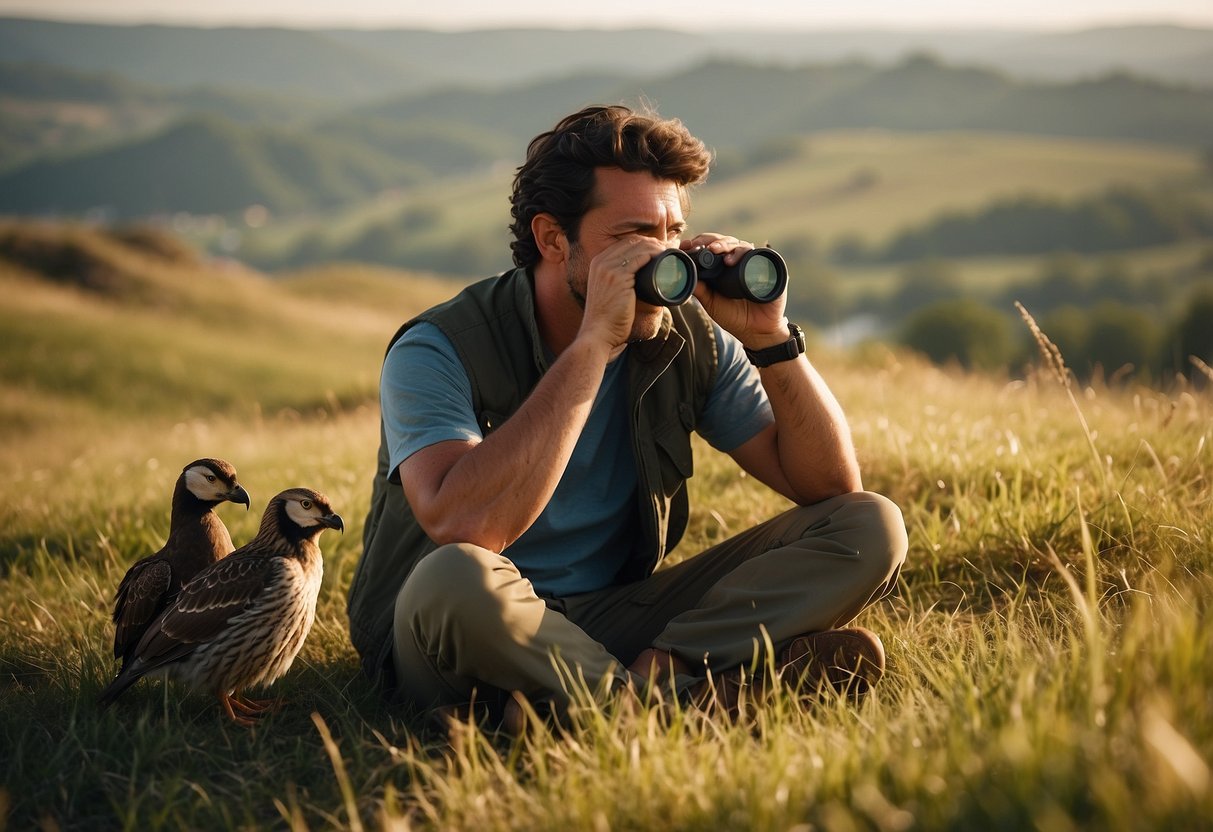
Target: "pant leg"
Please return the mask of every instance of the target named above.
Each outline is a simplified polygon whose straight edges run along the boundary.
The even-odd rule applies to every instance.
[[[557,703],[568,704],[568,668],[574,668],[591,693],[629,679],[627,672],[606,649],[560,613],[549,608],[508,558],[472,544],[453,544],[437,548],[417,565],[397,596],[394,621],[393,659],[401,692],[421,708],[468,702],[476,686],[519,691],[536,698],[551,696]]]
[[[856,493],[794,509],[641,581],[545,603],[507,557],[463,543],[439,548],[421,561],[396,598],[393,657],[401,690],[421,707],[466,702],[478,683],[567,702],[567,677],[553,662],[553,656],[578,673],[592,691],[630,678],[622,668],[647,646],[665,648],[693,666],[721,670],[751,661],[766,631],[776,648],[799,634],[841,626],[892,589],[906,550],[906,534],[900,510],[880,494]]]
[[[859,492],[796,508],[638,582],[564,600],[569,617],[626,663],[649,645],[670,651],[693,667],[718,671],[752,661],[763,642],[764,630],[776,649],[800,634],[844,626],[869,605],[891,591],[908,548],[904,520],[897,506],[879,494]]]
[[[725,559],[742,558],[742,562],[708,590],[695,607],[674,617],[653,643],[693,665],[703,663],[717,671],[753,660],[766,632],[776,649],[801,634],[840,627],[854,619],[864,608],[892,591],[909,546],[903,519],[898,506],[881,496],[861,491],[786,512],[777,522],[753,535],[742,535],[719,545]]]

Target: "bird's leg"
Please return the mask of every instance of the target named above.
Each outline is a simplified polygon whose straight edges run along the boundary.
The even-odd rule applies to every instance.
[[[281,706],[283,702],[279,699],[272,699],[262,700],[252,699],[242,695],[239,691],[234,691],[230,698],[233,705],[243,713],[250,716],[259,716],[267,712],[276,712]]]
[[[234,722],[244,727],[251,727],[256,724],[255,720],[248,718],[253,714],[249,714],[242,709],[242,714],[238,715],[233,708],[233,705],[241,706],[240,703],[235,700],[225,691],[219,691],[218,697],[228,717]]]

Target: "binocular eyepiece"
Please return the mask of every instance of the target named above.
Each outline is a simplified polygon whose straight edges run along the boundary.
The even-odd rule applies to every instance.
[[[704,247],[688,252],[677,249],[668,249],[656,255],[635,273],[635,291],[640,300],[653,305],[675,307],[690,299],[698,279],[709,281],[716,292],[731,298],[743,298],[756,303],[769,303],[784,293],[787,281],[787,267],[782,257],[774,249],[758,248],[747,251],[735,265],[726,265],[723,257]]]

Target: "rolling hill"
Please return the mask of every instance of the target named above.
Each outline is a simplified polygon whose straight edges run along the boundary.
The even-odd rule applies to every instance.
[[[291,212],[354,201],[387,188],[408,184],[422,178],[423,173],[411,163],[359,144],[277,128],[246,128],[218,118],[192,118],[176,124],[149,138],[69,158],[37,161],[0,177],[0,211],[21,214],[81,214],[95,211],[116,218],[180,212],[225,213],[260,204],[275,212]]]
[[[1102,26],[1085,30],[1020,36],[989,46],[982,57],[985,63],[1013,74],[1034,78],[1089,77],[1118,70],[1176,82],[1183,82],[1206,86],[1213,84],[1213,33],[1203,29],[1193,29],[1172,25]]]
[[[494,90],[464,87],[376,101],[304,126],[244,126],[212,119],[190,119],[155,136],[66,158],[39,159],[0,176],[0,211],[15,213],[79,213],[100,208],[122,217],[168,212],[227,213],[258,203],[282,213],[359,200],[377,192],[446,173],[476,173],[497,161],[519,162],[527,139],[565,113],[587,103],[606,101],[650,101],[668,115],[676,115],[723,156],[735,150],[747,155],[769,143],[828,130],[861,128],[906,131],[980,130],[1142,141],[1201,148],[1213,137],[1213,93],[1120,75],[1067,84],[1025,83],[982,69],[949,66],[920,55],[889,69],[862,64],[792,68],[716,62],[686,72],[639,81],[612,75],[580,75]]]
[[[0,428],[7,437],[29,438],[56,429],[79,431],[77,417],[121,424],[133,417],[167,425],[223,411],[243,420],[288,411],[308,413],[374,403],[383,348],[401,320],[450,294],[449,285],[401,273],[348,265],[277,280],[229,262],[210,260],[170,237],[143,229],[106,230],[79,225],[0,221],[0,290],[7,298],[0,313]],[[81,433],[83,444],[96,441]]]
[[[114,26],[8,18],[0,20],[0,53],[7,62],[42,64],[80,71],[116,73],[139,82],[174,87],[218,86],[342,100],[363,99],[433,83],[429,68],[414,66],[399,56],[392,60],[351,47],[319,32],[289,29],[215,28],[168,26]]]
[[[747,239],[769,241],[794,261],[798,272],[849,239],[871,248],[885,245],[903,229],[929,222],[942,213],[979,211],[993,201],[1031,193],[1068,203],[1116,185],[1155,190],[1198,188],[1203,176],[1199,155],[1188,150],[1136,143],[984,133],[864,131],[827,132],[799,138],[754,154],[695,191],[691,225],[696,230],[725,230]],[[261,228],[246,230],[234,255],[268,269],[336,259],[381,263],[465,276],[491,274],[508,265],[506,224],[511,171],[504,164],[483,176],[434,180],[372,203],[306,217],[282,218]]]
[[[175,120],[198,114],[215,115],[241,123],[295,124],[319,118],[328,109],[314,98],[209,87],[172,88],[132,81],[117,74],[84,72],[43,65],[0,62],[0,142],[8,145],[0,150],[0,169],[10,169],[39,155],[76,153],[146,136]]]
[[[887,68],[864,65],[786,68],[717,63],[646,83],[641,89],[667,113],[676,114],[707,140],[718,146],[734,147],[780,136],[827,130],[867,128],[898,130],[984,130],[1153,141],[1181,145],[1205,146],[1213,137],[1213,92],[1168,85],[1124,75],[1113,75],[1092,81],[1065,83],[1024,82],[981,68],[948,66],[929,56],[919,55]],[[718,100],[706,91],[725,89],[729,117],[722,119]]]
[[[1038,79],[1077,80],[1121,69],[1178,83],[1213,84],[1213,30],[1175,26],[1127,26],[1051,32],[1007,29],[887,29],[775,30],[752,18],[719,32],[692,32],[652,29],[601,30],[507,29],[444,32],[408,29],[304,29],[164,26],[127,26],[0,18],[0,53],[7,61],[44,63],[83,71],[119,73],[140,81],[177,86],[212,85],[249,87],[346,101],[455,84],[499,86],[588,71],[636,76],[673,73],[715,58],[787,66],[857,60],[888,66],[914,53],[931,52],[946,61],[972,63]]]

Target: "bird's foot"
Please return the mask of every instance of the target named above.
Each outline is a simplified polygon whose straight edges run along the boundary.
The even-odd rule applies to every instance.
[[[245,711],[239,702],[225,692],[221,692],[217,695],[226,714],[233,722],[246,728],[254,726],[257,723],[254,717],[260,714]],[[236,712],[237,706],[242,711],[239,714]]]
[[[250,716],[260,716],[268,712],[277,712],[282,706],[283,702],[280,698],[261,700],[253,699],[236,694],[229,697],[233,707],[239,710],[244,714]]]

